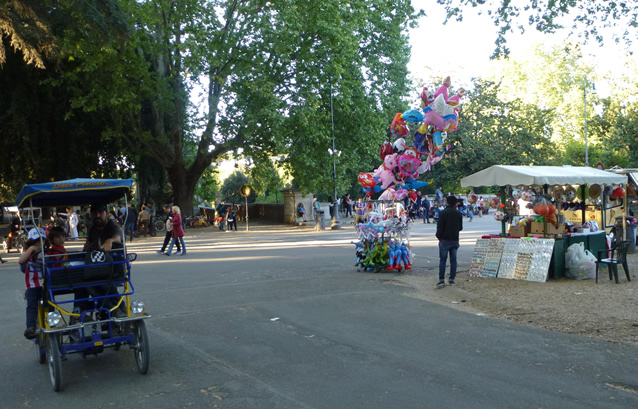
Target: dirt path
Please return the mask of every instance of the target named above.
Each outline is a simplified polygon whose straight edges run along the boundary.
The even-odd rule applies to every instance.
[[[467,312],[552,330],[600,338],[613,342],[638,347],[638,253],[628,255],[628,263],[632,281],[628,283],[621,266],[619,272],[620,284],[610,281],[606,272],[601,276],[598,284],[593,280],[578,281],[565,279],[551,280],[546,283],[540,283],[503,279],[494,279],[470,277],[467,271],[457,273],[456,286],[435,289],[436,275],[432,270],[426,271],[412,270],[410,274],[400,275],[397,280],[411,286],[418,291],[406,295],[434,302]]]

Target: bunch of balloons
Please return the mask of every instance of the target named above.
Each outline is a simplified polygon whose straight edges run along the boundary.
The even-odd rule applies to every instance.
[[[365,271],[373,271],[378,272],[382,270],[396,270],[401,271],[402,269],[409,270],[412,268],[410,247],[407,243],[396,240],[380,238],[377,238],[371,241],[352,242],[356,247],[355,265],[361,268]]]
[[[359,181],[368,198],[375,193],[383,192],[378,199],[385,200],[401,200],[406,196],[409,189],[417,189],[434,182],[417,181],[417,177],[431,170],[432,166],[440,161],[451,145],[447,145],[448,134],[457,129],[459,103],[465,92],[464,90],[453,96],[449,97],[448,92],[451,82],[449,75],[435,93],[424,86],[421,96],[421,109],[414,109],[401,113],[396,114],[391,124],[390,129],[394,142],[389,138],[381,145],[380,156],[384,163],[370,173],[359,173]],[[410,133],[408,123],[418,126],[410,146],[406,140]]]

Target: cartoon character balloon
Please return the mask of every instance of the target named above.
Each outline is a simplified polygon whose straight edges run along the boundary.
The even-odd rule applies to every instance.
[[[405,190],[424,186],[432,182],[422,182],[417,180],[420,175],[431,170],[432,166],[442,160],[446,152],[450,149],[449,134],[456,129],[458,122],[458,112],[461,99],[464,95],[464,90],[450,97],[449,90],[451,83],[450,77],[446,77],[441,86],[433,93],[434,87],[424,87],[420,96],[420,109],[410,109],[402,113],[396,113],[390,125],[390,133],[395,138],[389,137],[380,148],[380,156],[384,163],[370,174],[362,173],[359,179],[364,191],[369,196],[375,192],[384,191],[380,198],[395,200],[399,200],[406,196]],[[417,125],[417,129],[410,130],[409,126]]]

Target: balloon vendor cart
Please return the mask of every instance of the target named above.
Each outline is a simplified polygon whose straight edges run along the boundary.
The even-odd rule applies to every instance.
[[[355,225],[359,241],[353,243],[356,249],[355,264],[357,271],[372,271],[376,273],[383,270],[392,271],[411,270],[412,255],[410,249],[410,229],[412,222],[407,216],[407,212],[402,203],[398,201],[376,200],[367,200],[366,205],[366,219]]]
[[[443,159],[450,146],[450,135],[457,128],[460,103],[466,92],[461,89],[456,94],[450,93],[451,77],[446,77],[439,89],[424,87],[420,95],[419,108],[396,114],[391,123],[387,138],[380,147],[380,158],[382,162],[379,167],[370,172],[360,172],[359,181],[366,196],[366,204],[369,208],[364,222],[355,225],[360,242],[356,243],[356,265],[360,269],[377,271],[411,269],[409,238],[410,221],[402,202],[408,196],[413,204],[417,199],[416,189],[432,184],[433,180],[427,181],[419,180],[420,176],[431,171],[432,167]]]

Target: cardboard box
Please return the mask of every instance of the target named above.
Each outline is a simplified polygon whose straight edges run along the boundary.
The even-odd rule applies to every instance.
[[[530,232],[536,234],[541,234],[541,235],[545,233],[544,227],[544,223],[536,222],[532,222],[531,224],[531,228]]]
[[[560,224],[559,224],[557,228],[555,225],[550,223],[546,223],[546,232],[547,234],[556,235],[562,235],[562,234],[564,230],[564,225]]]
[[[531,226],[529,224],[524,226],[518,225],[512,225],[509,230],[508,234],[512,237],[526,237],[528,233],[530,233]]]

